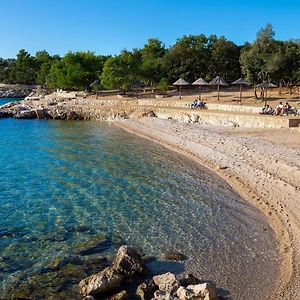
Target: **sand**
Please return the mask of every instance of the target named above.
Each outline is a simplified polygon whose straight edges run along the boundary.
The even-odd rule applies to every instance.
[[[262,211],[265,215],[275,233],[279,243],[279,247],[282,258],[281,272],[278,276],[277,288],[269,297],[269,299],[300,299],[300,293],[300,165],[300,132],[287,130],[269,130],[257,129],[249,130],[237,128],[223,128],[195,123],[189,124],[171,120],[164,120],[156,118],[144,118],[136,120],[124,120],[114,124],[133,133],[160,143],[168,148],[189,156],[213,170],[228,182],[240,195]]]

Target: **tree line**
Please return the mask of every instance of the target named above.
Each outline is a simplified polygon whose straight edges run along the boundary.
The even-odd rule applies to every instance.
[[[223,36],[219,37],[212,35],[208,37],[202,34],[184,36],[178,39],[175,44],[167,48],[161,40],[151,37],[142,48],[121,51],[120,55],[112,56],[97,55],[92,52],[69,52],[63,57],[56,55],[52,56],[46,51],[40,51],[33,55],[21,49],[15,59],[0,59],[0,83],[33,84],[43,85],[52,88],[57,88],[77,90],[89,90],[91,84],[97,80],[102,89],[118,89],[129,90],[135,79],[143,82],[149,87],[163,87],[172,83],[180,77],[190,82],[195,81],[199,76],[209,81],[218,74],[230,82],[242,76],[254,85],[266,80],[284,86],[291,86],[300,82],[300,40],[290,40],[286,41],[276,40],[272,25],[268,24],[257,33],[256,40],[252,43],[247,42],[242,46],[237,45]]]

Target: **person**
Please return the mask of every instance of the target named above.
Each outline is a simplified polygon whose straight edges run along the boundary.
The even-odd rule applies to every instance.
[[[259,113],[261,114],[268,115],[272,115],[274,111],[272,107],[271,108],[268,104],[263,107],[261,112]]]
[[[291,107],[287,101],[286,103],[283,107],[283,113],[287,114],[288,116],[289,112],[291,112]]]
[[[268,104],[264,106],[261,111],[260,114],[266,114],[267,108],[268,110],[269,105]]]
[[[278,106],[276,108],[276,115],[282,115],[283,113],[283,107],[284,107],[282,102],[280,102]]]
[[[197,100],[195,99],[191,104],[191,108],[196,108],[197,106]]]

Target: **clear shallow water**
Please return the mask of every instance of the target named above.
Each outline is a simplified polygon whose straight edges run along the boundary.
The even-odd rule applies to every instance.
[[[36,299],[41,299],[50,294],[56,299],[70,299],[75,297],[68,293],[79,280],[94,270],[86,265],[100,256],[111,258],[122,242],[138,247],[146,254],[161,257],[166,250],[176,250],[185,254],[188,258],[184,265],[174,264],[179,271],[192,272],[204,279],[210,279],[229,291],[234,299],[264,299],[266,291],[271,290],[278,272],[278,253],[273,233],[261,214],[239,198],[223,180],[191,161],[158,145],[131,135],[108,124],[92,122],[72,122],[0,119],[0,297],[17,296],[30,296]],[[103,241],[94,247],[96,242]]]
[[[0,105],[3,105],[10,102],[13,102],[22,100],[23,99],[13,98],[0,98]]]

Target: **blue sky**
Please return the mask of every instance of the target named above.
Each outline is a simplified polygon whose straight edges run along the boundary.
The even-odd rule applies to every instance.
[[[39,50],[46,50],[51,54],[64,54],[70,50],[75,51],[90,50],[100,54],[117,54],[123,49],[130,49],[142,47],[151,36],[161,39],[167,46],[174,44],[177,38],[186,35],[203,33],[207,35],[213,34],[222,35],[238,44],[242,44],[246,41],[253,41],[257,31],[268,23],[272,24],[278,39],[300,38],[300,0],[242,0],[172,0],[41,0],[0,0],[0,58],[14,57],[22,47],[33,54]]]

